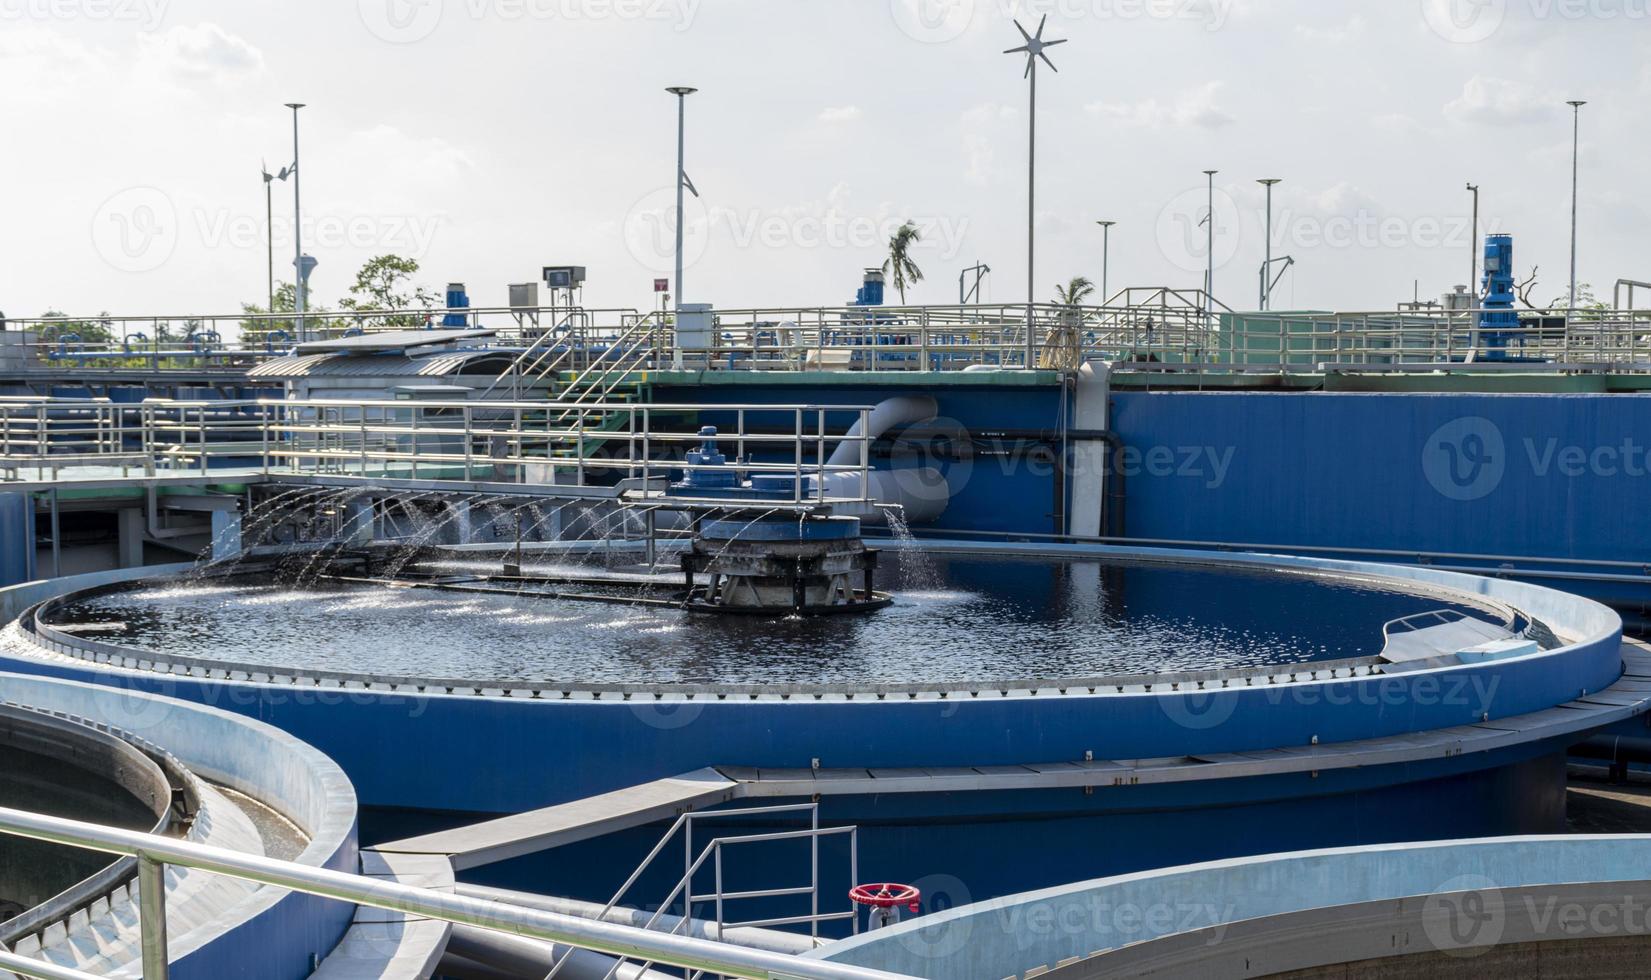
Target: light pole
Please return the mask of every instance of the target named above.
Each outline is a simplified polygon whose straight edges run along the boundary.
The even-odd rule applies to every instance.
[[[1006,54],[1023,53],[1027,55],[1025,76],[1029,81],[1029,123],[1027,248],[1028,252],[1025,369],[1035,369],[1035,350],[1036,346],[1034,326],[1035,296],[1035,178],[1037,61],[1041,59],[1053,71],[1058,71],[1044,52],[1049,47],[1063,43],[1066,39],[1045,41],[1042,34],[1048,18],[1044,14],[1035,34],[1028,34],[1016,19],[1015,25],[1025,42],[1022,46],[1005,50]]]
[[[1095,223],[1103,228],[1103,261],[1101,291],[1103,306],[1107,303],[1110,297],[1108,290],[1109,256],[1109,238],[1110,228],[1117,223],[1112,220],[1099,220]]]
[[[304,314],[307,309],[307,285],[301,239],[301,204],[299,166],[299,139],[298,112],[305,104],[287,102],[286,107],[292,110],[293,124],[293,163],[290,170],[294,191],[294,247],[296,333],[300,343],[305,340],[305,323]]]
[[[1573,170],[1571,212],[1571,242],[1569,298],[1567,310],[1567,324],[1576,305],[1577,291],[1577,215],[1580,109],[1587,102],[1580,100],[1573,100],[1566,103],[1573,108]]]
[[[1207,225],[1207,268],[1205,284],[1205,308],[1206,315],[1213,313],[1213,285],[1214,263],[1213,238],[1214,233],[1213,178],[1218,170],[1204,170],[1208,183],[1208,199],[1206,219]]]
[[[685,191],[692,192],[697,199],[698,193],[685,171],[685,109],[686,97],[697,92],[696,88],[685,86],[672,86],[665,90],[678,98],[678,126],[676,178],[674,263],[675,267],[673,321],[673,368],[681,369],[683,362],[683,353],[680,341],[680,315],[682,303],[683,287],[685,216]]]
[[[266,313],[273,313],[274,295],[273,251],[272,185],[275,178],[267,169],[267,164],[261,163],[261,173],[266,195],[266,221],[268,302]]]
[[[1258,180],[1266,189],[1265,252],[1265,259],[1263,267],[1260,303],[1263,311],[1270,311],[1271,277],[1272,256],[1271,252],[1272,230],[1272,205],[1273,187],[1283,180],[1279,178],[1267,178]]]
[[[1473,198],[1470,243],[1470,276],[1468,282],[1469,288],[1476,298],[1481,294],[1477,281],[1478,238],[1479,186],[1470,182],[1465,187],[1471,194]],[[1475,304],[1476,308],[1478,304],[1477,298]]]

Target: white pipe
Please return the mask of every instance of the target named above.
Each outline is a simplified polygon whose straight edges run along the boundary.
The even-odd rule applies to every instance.
[[[907,524],[932,521],[945,511],[950,499],[950,488],[943,474],[933,467],[870,470],[865,495],[881,504],[901,506]],[[837,445],[828,461],[828,466],[857,467],[861,459],[862,433],[868,442],[878,439],[893,429],[934,420],[939,412],[936,400],[928,395],[903,395],[885,399],[851,427],[845,439]],[[828,474],[825,481],[827,495],[859,497],[861,490],[859,473],[843,471]],[[886,520],[886,516],[879,512],[864,519],[867,523],[878,524]],[[861,420],[866,423],[863,434]]]
[[[886,399],[871,409],[865,417],[867,440],[877,440],[894,427],[930,421],[938,415],[938,405],[933,397],[921,395],[905,395]],[[851,466],[860,463],[861,420],[857,420],[847,433],[847,438],[838,444],[828,461],[830,466]]]

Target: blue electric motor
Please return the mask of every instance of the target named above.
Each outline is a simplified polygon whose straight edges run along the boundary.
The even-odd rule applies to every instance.
[[[463,283],[449,283],[445,295],[445,306],[450,310],[469,309],[470,303]],[[441,327],[446,328],[463,328],[468,326],[466,313],[448,312],[441,318]]]
[[[1516,292],[1513,271],[1513,238],[1506,233],[1486,236],[1484,252],[1484,266],[1481,288],[1483,298],[1479,324],[1487,359],[1500,360],[1506,358],[1507,348],[1517,337],[1518,317],[1515,311]]]

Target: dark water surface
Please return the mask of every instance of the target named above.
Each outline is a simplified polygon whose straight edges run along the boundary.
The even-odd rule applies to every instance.
[[[797,683],[841,685],[1063,678],[1285,664],[1379,653],[1383,622],[1447,605],[1435,597],[1412,596],[1366,585],[1293,575],[1065,560],[931,556],[885,551],[877,585],[896,594],[893,606],[865,615],[799,618],[717,616],[660,608],[608,605],[524,594],[484,595],[362,584],[275,585],[246,578],[146,584],[81,601],[54,613],[54,623],[120,623],[120,627],[83,634],[90,638],[177,655],[298,668],[450,678],[607,683]],[[444,574],[497,572],[497,564],[450,562],[425,567]]]

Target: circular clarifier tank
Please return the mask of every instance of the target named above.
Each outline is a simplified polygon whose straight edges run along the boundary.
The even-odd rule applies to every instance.
[[[0,806],[135,830],[163,832],[168,827],[172,787],[161,765],[124,741],[99,730],[12,705],[0,705]],[[10,835],[0,837],[0,922],[8,923],[21,914],[61,894],[113,864],[115,859],[105,854]],[[0,939],[14,941],[5,926],[0,926]]]
[[[87,640],[186,658],[294,669],[463,679],[634,685],[755,685],[844,686],[1112,677],[1285,665],[1362,658],[1381,653],[1384,623],[1444,608],[1509,626],[1512,612],[1456,593],[1419,590],[1377,578],[1169,563],[937,555],[889,550],[882,554],[876,585],[894,596],[888,608],[852,617],[722,616],[691,613],[669,602],[630,605],[626,598],[654,597],[681,579],[588,564],[525,565],[521,580],[497,578],[498,562],[438,561],[398,572],[398,585],[324,578],[304,584],[272,584],[268,575],[153,581],[68,597],[41,610],[41,623]],[[571,577],[600,602],[566,597]]]

